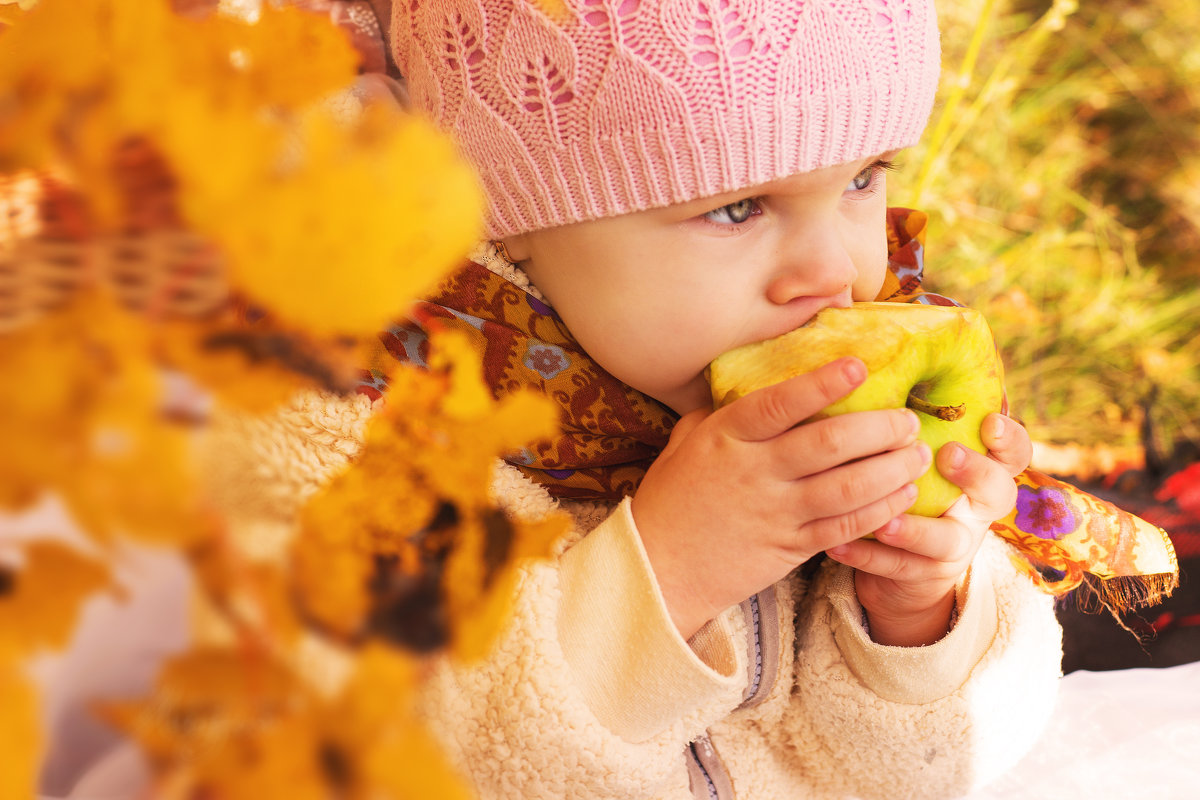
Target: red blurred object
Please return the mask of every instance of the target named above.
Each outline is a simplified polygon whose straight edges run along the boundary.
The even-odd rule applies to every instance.
[[[1171,612],[1165,612],[1158,616],[1150,625],[1154,632],[1158,634],[1173,628],[1193,627],[1200,626],[1200,614],[1191,614],[1179,616]]]
[[[1195,522],[1200,523],[1200,462],[1191,465],[1167,478],[1155,494],[1156,499],[1163,502],[1174,500],[1179,509],[1190,516]]]

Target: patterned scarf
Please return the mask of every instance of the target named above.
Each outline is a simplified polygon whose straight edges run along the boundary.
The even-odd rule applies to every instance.
[[[665,445],[677,414],[607,373],[582,350],[553,309],[520,286],[471,261],[445,281],[428,300],[418,303],[411,317],[380,334],[381,356],[425,366],[428,330],[451,328],[467,333],[482,355],[485,382],[498,397],[517,389],[532,389],[554,400],[561,409],[562,433],[557,438],[536,443],[507,460],[556,498],[617,500],[634,492],[649,465]],[[1087,590],[1077,597],[1084,606],[1102,605],[1117,613],[1159,601],[1178,585],[1177,562],[1169,539],[1164,531],[1068,484],[1030,470],[1018,477],[1018,502],[1011,516],[994,524],[993,531],[1016,546],[1024,557],[1017,564],[1041,588],[1059,596],[1084,585]],[[954,306],[953,300],[921,290],[926,214],[905,209],[888,209],[889,268],[879,300]],[[360,391],[377,398],[386,386],[381,371],[366,373]]]

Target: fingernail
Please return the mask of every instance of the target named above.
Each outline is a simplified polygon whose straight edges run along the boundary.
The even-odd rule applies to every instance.
[[[962,467],[965,461],[966,455],[962,445],[955,443],[951,443],[949,451],[947,455],[948,466],[953,469],[958,469]]]
[[[998,440],[1003,436],[1006,426],[1004,418],[999,415],[993,415],[987,422],[989,436],[994,440]]]
[[[865,366],[857,359],[852,358],[847,360],[843,364],[843,372],[846,380],[853,385],[857,385],[866,379],[866,373]]]
[[[928,445],[924,442],[918,442],[918,450],[920,459],[923,466],[927,467],[932,461],[932,452]]]
[[[849,549],[847,545],[839,545],[827,550],[827,554],[835,558],[843,556],[847,553]]]
[[[919,434],[920,430],[920,421],[916,414],[909,410],[905,410],[902,412],[906,415],[910,432],[914,436]]]
[[[886,539],[898,531],[901,523],[898,517],[891,520],[875,532],[876,537],[882,539]]]

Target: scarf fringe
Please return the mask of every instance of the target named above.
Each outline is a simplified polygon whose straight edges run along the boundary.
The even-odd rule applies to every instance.
[[[1105,579],[1089,574],[1072,598],[1077,608],[1085,613],[1096,614],[1106,610],[1120,627],[1143,643],[1146,638],[1145,633],[1133,629],[1122,619],[1122,614],[1156,604],[1170,596],[1179,583],[1178,574],[1165,574],[1138,576],[1121,576]]]
[[[1137,576],[1118,576],[1105,579],[1089,573],[1084,576],[1084,580],[1072,597],[1076,605],[1084,613],[1098,613],[1103,609],[1119,619],[1119,614],[1155,605],[1170,596],[1179,584],[1178,575],[1169,573]]]
[[[1047,579],[1026,559],[1014,554],[1010,559],[1039,589],[1060,599],[1068,598],[1078,610],[1092,615],[1107,611],[1124,630],[1141,639],[1140,634],[1125,623],[1123,616],[1131,612],[1158,604],[1170,596],[1179,585],[1179,572],[1129,576],[1114,576],[1106,578],[1087,572],[1077,564],[1067,563],[1063,576],[1054,580]]]

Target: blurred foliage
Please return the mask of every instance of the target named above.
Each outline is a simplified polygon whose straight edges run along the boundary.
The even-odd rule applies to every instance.
[[[1150,442],[1161,450],[1200,441],[1200,293],[1196,279],[1200,274],[1200,52],[1195,49],[1200,23],[1192,4],[1179,0],[1151,4],[1106,0],[1079,5],[1073,0],[967,0],[942,6],[943,86],[923,145],[901,157],[909,164],[893,184],[893,201],[931,212],[930,287],[982,310],[990,320],[1006,360],[1011,410],[1039,441],[1090,445]]]
[[[434,657],[467,659],[484,654],[508,617],[519,562],[545,556],[568,523],[558,514],[533,523],[507,517],[488,493],[495,458],[554,431],[557,415],[547,399],[515,394],[497,402],[482,383],[479,356],[451,336],[431,336],[427,369],[394,364],[377,410],[343,464],[313,496],[306,520],[271,554],[256,541],[255,508],[226,487],[254,485],[275,449],[244,444],[244,459],[221,436],[235,420],[250,425],[312,399],[353,392],[361,345],[460,262],[481,231],[482,199],[474,176],[444,133],[391,105],[362,101],[355,90],[359,56],[331,16],[271,2],[252,15],[212,14],[217,3],[139,0],[0,0],[0,273],[0,517],[33,510],[53,497],[78,527],[79,544],[0,540],[0,799],[33,798],[48,738],[28,660],[69,643],[85,602],[105,591],[119,595],[127,543],[174,548],[191,571],[192,648],[169,659],[149,697],[124,703],[84,700],[141,747],[149,773],[145,797],[198,799],[469,797],[468,791],[416,713],[416,694]]]

